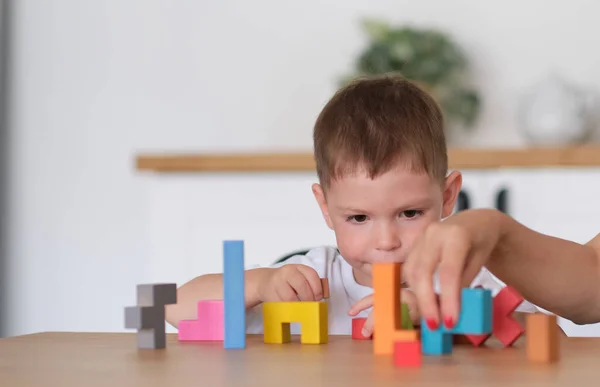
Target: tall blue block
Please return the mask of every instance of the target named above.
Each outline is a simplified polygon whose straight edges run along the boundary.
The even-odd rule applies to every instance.
[[[493,304],[491,292],[490,290],[478,288],[477,289],[463,288],[461,294],[461,309],[458,321],[453,328],[447,329],[443,324],[435,331],[430,330],[423,319],[421,325],[422,353],[428,355],[437,355],[448,354],[452,352],[452,334],[484,334],[491,333],[492,329],[492,318]]]
[[[229,349],[236,349],[245,348],[246,342],[246,319],[244,285],[244,245],[243,241],[223,241],[224,261],[223,279],[224,293],[224,348]]]

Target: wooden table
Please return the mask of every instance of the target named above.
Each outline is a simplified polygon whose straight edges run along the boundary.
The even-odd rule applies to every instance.
[[[166,350],[137,350],[134,333],[43,333],[10,338],[0,339],[0,385],[9,387],[42,386],[70,387],[107,386],[149,387],[160,386],[187,387],[251,386],[304,387],[327,386],[436,386],[444,384],[454,386],[528,386],[533,385],[578,387],[597,385],[600,380],[600,338],[562,338],[560,362],[549,365],[535,365],[527,362],[523,339],[519,340],[514,348],[503,349],[493,342],[489,348],[475,348],[469,345],[456,345],[452,354],[441,357],[425,357],[421,369],[403,369],[395,368],[390,357],[375,357],[372,353],[372,341],[356,341],[346,336],[331,336],[328,345],[301,345],[296,335],[292,343],[283,345],[264,345],[261,336],[248,336],[246,350],[223,350],[222,343],[179,343],[175,334],[168,334]]]

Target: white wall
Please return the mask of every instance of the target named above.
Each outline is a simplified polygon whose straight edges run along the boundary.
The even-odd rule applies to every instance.
[[[191,179],[142,177],[134,171],[133,156],[140,150],[311,150],[311,127],[320,108],[335,89],[335,79],[347,72],[365,41],[356,23],[361,16],[382,16],[400,22],[439,26],[451,32],[473,59],[474,79],[484,92],[485,108],[478,132],[464,139],[464,145],[510,146],[523,144],[513,125],[517,96],[552,68],[560,70],[573,80],[599,85],[600,51],[594,49],[600,26],[595,20],[600,6],[591,1],[529,2],[421,1],[246,1],[120,0],[15,0],[12,88],[10,206],[9,335],[48,330],[123,330],[122,307],[135,301],[134,284],[158,277],[154,258],[168,254],[155,248],[161,227],[178,227],[182,234],[209,229],[228,208],[217,176],[195,200],[213,208],[207,225],[195,222],[193,230],[169,212],[156,208],[157,201],[178,200],[181,191],[173,187]],[[289,239],[293,216],[284,217],[287,203],[308,203],[310,175],[283,176],[299,189],[289,192],[281,190],[274,197],[257,194],[258,182],[278,186],[272,177],[261,177],[243,187],[233,184],[230,199],[237,192],[257,210],[275,205],[285,222],[272,230],[269,237],[287,246],[310,239]],[[322,227],[316,208],[306,204],[304,221],[316,222],[315,243],[332,238]],[[246,218],[234,227],[236,237],[259,236]],[[219,260],[220,240],[199,239],[210,243],[202,260]],[[189,274],[176,267],[161,278],[168,281]],[[191,253],[172,240],[172,256]],[[254,263],[271,258],[251,252]],[[205,246],[195,245],[199,258]],[[256,210],[257,218],[266,213]]]

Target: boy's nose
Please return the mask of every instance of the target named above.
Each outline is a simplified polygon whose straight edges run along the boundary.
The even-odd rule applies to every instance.
[[[392,230],[381,230],[378,236],[377,245],[377,250],[384,251],[393,251],[401,247],[400,239],[396,232]]]

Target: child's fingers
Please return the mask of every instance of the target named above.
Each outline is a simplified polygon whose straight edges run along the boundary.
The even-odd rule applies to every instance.
[[[296,293],[296,299],[299,299],[301,301],[315,301],[313,292],[311,287],[306,277],[300,272],[296,272],[295,275],[291,275],[288,279],[288,282]]]
[[[311,289],[314,298],[314,302],[323,299],[323,292],[321,280],[318,273],[311,267],[307,266],[299,266],[298,269],[304,276]]]
[[[374,320],[374,313],[370,313],[365,322],[362,329],[361,334],[365,337],[369,337],[373,334]]]
[[[432,243],[423,243],[416,246],[410,254],[404,266],[407,280],[416,297],[419,309],[429,328],[435,331],[439,326],[439,310],[433,284],[433,275],[439,261],[439,249]]]
[[[442,256],[439,267],[440,297],[441,308],[444,325],[448,328],[452,328],[458,320],[460,305],[461,283],[462,275],[466,258],[469,253],[470,247],[466,237],[462,238],[459,234],[444,243],[444,247],[441,252]]]
[[[280,285],[275,287],[275,292],[277,296],[279,301],[298,301],[298,297],[295,291],[289,283],[285,282]]]
[[[349,311],[349,315],[354,316],[356,315],[362,311],[373,306],[373,295],[370,295],[363,298],[358,301],[353,305],[352,306]]]

